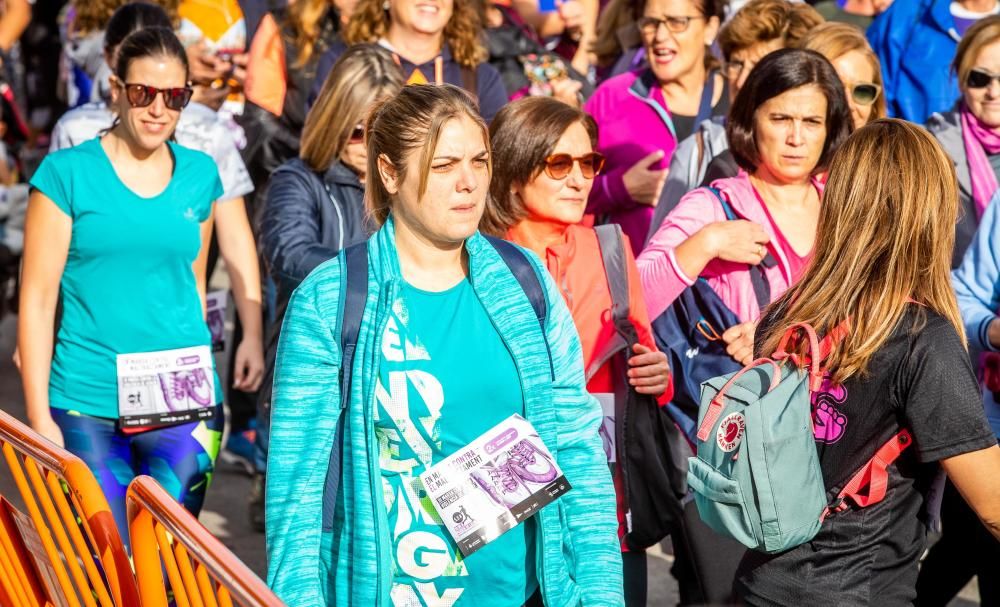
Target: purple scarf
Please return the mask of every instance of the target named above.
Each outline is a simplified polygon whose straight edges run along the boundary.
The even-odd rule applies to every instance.
[[[998,187],[998,182],[994,171],[986,155],[1000,154],[1000,135],[985,125],[962,103],[961,110],[962,133],[970,173],[973,198],[976,206],[977,218],[981,217],[984,211]]]

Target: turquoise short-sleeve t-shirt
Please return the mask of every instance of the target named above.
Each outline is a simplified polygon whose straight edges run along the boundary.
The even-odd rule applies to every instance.
[[[392,542],[393,578],[390,603],[395,607],[428,607],[435,605],[483,607],[521,607],[538,589],[535,567],[535,521],[530,518],[464,560],[425,493],[419,475],[434,464],[451,455],[515,413],[524,415],[523,397],[518,372],[511,355],[467,278],[447,291],[430,293],[405,284],[393,304],[381,341],[376,399],[375,432],[379,445],[382,488]]]
[[[223,192],[215,164],[208,155],[170,143],[174,164],[173,176],[164,191],[150,199],[137,195],[120,180],[98,138],[47,155],[30,181],[31,186],[47,196],[72,219],[72,236],[60,286],[62,313],[55,343],[49,387],[50,406],[112,420],[118,417],[116,355],[207,345],[211,343],[192,267],[201,246],[201,223],[210,218],[212,205]],[[221,402],[221,386],[216,376],[216,402]]]

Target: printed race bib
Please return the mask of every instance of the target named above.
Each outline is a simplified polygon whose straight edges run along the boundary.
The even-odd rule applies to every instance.
[[[571,489],[561,470],[531,424],[519,415],[513,415],[451,456],[428,469],[420,478],[434,507],[463,555],[467,557],[533,515],[540,509]]]
[[[211,350],[208,345],[146,353],[122,354],[117,356],[117,372],[120,427],[125,430],[132,428],[145,428],[179,424],[213,417],[215,413],[215,381]]]
[[[224,290],[216,290],[208,293],[206,297],[206,320],[211,336],[213,352],[225,351],[225,320],[228,301],[228,291]]]

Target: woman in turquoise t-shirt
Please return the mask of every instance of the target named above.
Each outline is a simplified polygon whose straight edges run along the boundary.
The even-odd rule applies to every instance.
[[[600,435],[601,407],[586,391],[579,337],[557,285],[536,256],[502,240],[486,238],[477,231],[492,174],[488,131],[467,93],[453,86],[413,85],[373,108],[366,127],[368,208],[380,228],[361,248],[350,247],[312,272],[293,293],[284,319],[276,360],[266,498],[266,518],[270,583],[288,605],[381,605],[385,607],[444,604],[460,607],[514,607],[548,605],[623,605],[621,563],[615,533],[615,497]],[[463,462],[458,476],[432,467],[457,458]],[[478,456],[462,449],[477,439],[487,442]],[[509,509],[518,512],[517,524],[500,514]],[[366,300],[354,285],[352,276],[367,288]],[[351,326],[357,327],[357,343],[350,346]]]
[[[191,94],[185,51],[170,29],[152,28],[134,33],[119,46],[115,74],[111,79],[111,106],[118,116],[111,130],[100,138],[48,155],[34,175],[27,217],[18,337],[28,419],[33,429],[82,458],[93,471],[108,499],[121,532],[127,529],[124,498],[127,485],[138,474],[151,474],[195,515],[200,509],[217,453],[223,424],[219,386],[210,351],[210,336],[204,318],[204,272],[214,202],[223,190],[211,158],[168,141]],[[57,333],[55,310],[60,301],[63,306]]]

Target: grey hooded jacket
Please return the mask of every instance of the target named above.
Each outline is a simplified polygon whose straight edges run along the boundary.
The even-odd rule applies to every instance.
[[[959,110],[944,113],[935,113],[930,117],[926,126],[929,131],[936,139],[954,163],[959,189],[959,215],[957,223],[952,265],[953,269],[958,267],[978,227],[978,220],[975,203],[972,194],[971,176],[964,144]]]

